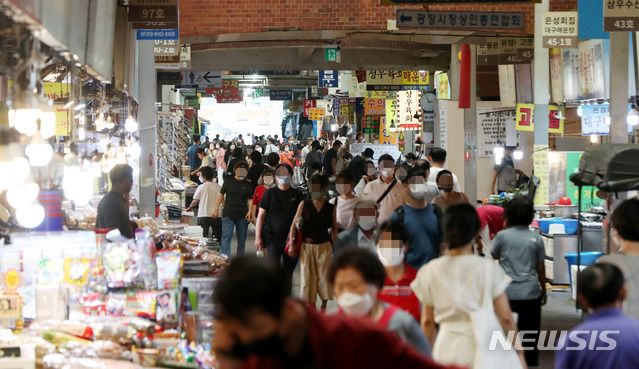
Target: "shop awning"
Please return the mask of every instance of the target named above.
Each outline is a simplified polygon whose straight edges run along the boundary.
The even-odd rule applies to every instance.
[[[639,189],[639,145],[608,144],[589,147],[584,153],[581,158],[579,166],[579,172],[571,175],[570,180],[578,186],[595,186],[601,190],[607,192],[615,192]]]

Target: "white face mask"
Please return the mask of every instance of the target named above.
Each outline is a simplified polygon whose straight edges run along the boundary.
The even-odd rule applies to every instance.
[[[358,222],[359,227],[367,231],[372,230],[376,225],[376,217],[372,216],[360,216]]]
[[[377,248],[377,253],[380,260],[383,265],[387,267],[393,267],[401,264],[404,260],[404,255],[403,248],[398,248],[395,247],[391,248]]]
[[[369,292],[367,292],[363,295],[356,294],[351,292],[343,292],[337,300],[337,305],[343,310],[346,315],[356,317],[362,317],[369,313],[373,306],[374,301]]]
[[[215,148],[218,149],[221,147],[219,145],[215,145]]]
[[[391,178],[393,176],[394,170],[393,168],[386,168],[382,170],[383,176],[387,178]]]
[[[231,145],[230,148],[232,150],[234,150],[236,146],[235,145]]]
[[[426,185],[425,183],[421,183],[419,184],[411,184],[409,185],[410,191],[411,196],[416,199],[423,199],[424,195],[425,195]]]
[[[277,176],[277,181],[279,185],[288,185],[290,182],[291,181],[291,177],[289,176]]]
[[[264,184],[268,185],[269,186],[273,184],[274,182],[274,180],[272,176],[267,176],[269,177],[264,177]]]

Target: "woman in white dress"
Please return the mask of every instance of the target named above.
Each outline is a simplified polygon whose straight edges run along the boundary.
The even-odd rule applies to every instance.
[[[504,272],[500,266],[491,259],[473,255],[472,244],[479,232],[480,222],[475,210],[470,204],[456,204],[447,209],[444,219],[445,241],[449,248],[445,256],[433,260],[420,269],[411,287],[422,304],[422,327],[433,348],[433,359],[443,364],[454,364],[473,368],[476,350],[470,314],[482,309],[484,296],[487,288],[492,299],[495,312],[504,332],[517,331],[516,323],[513,317],[505,291],[511,280]],[[518,353],[524,367],[523,351]],[[501,368],[496,362],[494,368]],[[439,325],[438,331],[435,323]]]

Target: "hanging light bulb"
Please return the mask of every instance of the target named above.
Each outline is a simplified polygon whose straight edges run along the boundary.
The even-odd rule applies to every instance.
[[[45,215],[44,208],[39,204],[32,204],[17,209],[16,214],[16,219],[23,227],[28,228],[34,228],[40,225],[44,219]]]
[[[513,153],[513,158],[516,160],[521,160],[523,157],[523,151],[519,150],[515,150]]]
[[[115,125],[111,116],[112,115],[108,115],[107,119],[105,123],[105,127],[110,130],[114,128],[115,126]]]
[[[39,186],[34,183],[27,183],[26,185],[22,185],[11,188],[7,191],[7,201],[13,208],[18,209],[26,206],[30,204],[37,198],[39,191]]]
[[[65,192],[65,196],[70,200],[75,202],[76,205],[86,205],[92,197],[92,187],[93,177],[84,172],[79,166],[64,167],[64,177],[62,186]]]
[[[38,130],[37,120],[41,117],[41,109],[17,109],[9,112],[9,118],[13,117],[13,119],[9,121],[9,125],[15,128],[21,133],[31,136],[33,136]]]
[[[634,108],[628,113],[627,118],[627,124],[633,126],[639,124],[639,114]]]
[[[43,112],[40,117],[40,131],[44,139],[47,139],[51,137],[55,134],[56,118],[55,112]]]
[[[99,114],[96,118],[95,123],[94,121],[95,125],[97,131],[101,131],[105,129],[106,127],[106,122],[104,119],[103,114]]]
[[[15,143],[10,143],[12,144],[0,146],[0,191],[17,186],[27,179],[30,172],[30,166],[28,160],[24,158],[19,144]],[[6,174],[10,172],[10,176]]]
[[[42,134],[38,131],[33,137],[30,144],[25,148],[25,153],[29,159],[31,166],[45,166],[51,161],[53,154],[53,150],[50,144],[43,139]]]
[[[598,142],[598,136],[593,134],[594,135],[590,135],[590,142],[593,144],[597,144]]]
[[[504,147],[500,146],[498,146],[494,148],[495,161],[497,165],[500,165],[502,161],[502,159],[504,155]]]
[[[139,144],[139,142],[133,142],[129,148],[129,154],[131,157],[134,160],[139,158],[141,153],[141,148]]]
[[[125,129],[129,132],[135,132],[138,130],[138,126],[139,126],[137,121],[130,113],[125,122]]]

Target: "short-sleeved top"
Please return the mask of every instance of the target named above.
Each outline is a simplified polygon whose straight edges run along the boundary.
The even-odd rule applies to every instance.
[[[287,191],[280,190],[277,185],[265,191],[259,204],[260,207],[266,211],[265,228],[263,235],[267,240],[279,242],[286,241],[291,226],[298,208],[303,199],[303,195],[299,190],[290,187]]]
[[[197,187],[193,198],[199,200],[198,207],[198,217],[211,217],[215,209],[215,205],[219,194],[222,187],[216,183],[210,182],[206,182]]]
[[[381,224],[390,218],[394,211],[405,203],[406,199],[406,193],[402,188],[402,184],[397,182],[383,200],[381,201],[379,209],[378,224]],[[364,189],[364,194],[372,196],[373,200],[376,201],[384,194],[392,182],[387,184],[379,178],[369,182]]]
[[[378,295],[378,300],[389,303],[399,307],[414,317],[417,322],[420,322],[421,316],[420,303],[410,286],[417,276],[417,270],[406,264],[406,266],[404,274],[399,281],[396,282],[392,281],[386,274],[384,285]]]
[[[488,226],[491,239],[493,234],[496,234],[501,231],[504,227],[504,208],[499,206],[491,205],[484,205],[476,209],[480,220],[481,225],[480,228],[482,229],[486,226]]]
[[[434,319],[438,324],[453,323],[470,323],[470,314],[483,308],[486,289],[493,300],[499,296],[505,291],[511,280],[504,272],[502,268],[492,260],[475,255],[463,255],[461,256],[443,256],[431,261],[420,269],[411,287],[417,297],[423,304],[434,308]]]
[[[423,265],[436,258],[440,255],[440,247],[443,237],[439,224],[439,220],[433,204],[429,204],[420,210],[407,205],[403,205],[404,213],[404,226],[409,237],[410,244],[404,260],[411,266],[416,269],[420,269]],[[399,216],[397,212],[394,212],[390,219],[399,220]]]
[[[516,187],[516,173],[512,159],[503,158],[501,164],[494,166],[494,170],[498,173],[497,178],[497,189],[501,191],[510,189]]]
[[[295,168],[294,161],[294,154],[291,150],[287,152],[282,152],[279,154],[280,158],[280,163],[284,164],[288,164],[291,168]]]
[[[330,203],[334,205],[337,203],[336,214],[338,228],[342,229],[342,230],[350,228],[356,225],[356,221],[354,217],[354,210],[358,200],[357,196],[350,199],[345,199],[341,197],[334,198],[330,200]]]
[[[268,188],[264,186],[257,186],[255,189],[253,197],[253,202],[251,203],[255,206],[259,206],[264,193]]]
[[[253,189],[252,184],[245,179],[243,180],[239,180],[233,176],[228,176],[225,180],[221,190],[221,192],[225,197],[223,217],[240,218],[244,218],[248,212],[248,200],[252,199],[253,193]]]
[[[201,159],[201,164],[200,169],[206,166],[213,168],[213,159],[209,156],[208,155]]]
[[[627,255],[619,253],[605,256],[599,259],[598,262],[604,262],[612,264],[618,267],[623,272],[627,294],[623,307],[623,311],[626,316],[639,320],[639,256],[635,255]]]
[[[201,160],[197,155],[197,150],[202,147],[198,145],[192,145],[187,151],[187,155],[189,162],[190,170],[193,171],[201,167]]]
[[[444,197],[442,193],[433,199],[432,203],[444,210],[453,205],[461,203],[468,203],[468,200],[465,194],[457,192],[451,192],[448,202]]]
[[[261,163],[259,164],[254,164],[249,168],[248,173],[246,178],[252,183],[254,189],[258,188],[258,181],[264,170],[267,168],[265,164]]]
[[[350,168],[352,173],[354,181],[360,181],[363,176],[366,175],[366,161],[361,155],[357,155],[351,160],[349,164],[349,168]]]
[[[334,205],[326,201],[319,212],[313,204],[312,200],[305,200],[302,214],[303,222],[301,232],[305,243],[307,238],[313,241],[308,243],[321,244],[332,240],[329,230],[333,225],[333,219]]]
[[[336,150],[332,148],[328,150],[327,150],[324,156],[323,160],[323,164],[325,171],[328,176],[331,176],[335,174],[333,171],[332,164],[331,166],[332,159],[336,159],[336,166],[337,164],[337,154],[338,154],[337,150]]]
[[[492,253],[499,258],[501,265],[506,273],[512,280],[512,282],[506,291],[509,300],[531,300],[539,298],[541,294],[536,266],[540,262],[544,262],[545,258],[545,250],[543,241],[540,235],[523,226],[517,226],[498,233],[495,239]]]
[[[428,181],[436,185],[437,185],[436,179],[438,174],[443,170],[446,170],[443,168],[435,167],[431,167],[428,179]],[[461,188],[457,177],[454,173],[452,173],[454,188],[453,186],[453,191],[457,192],[461,192]]]
[[[127,238],[133,238],[134,234],[129,216],[129,206],[127,202],[121,194],[112,191],[103,197],[98,206],[96,222],[96,229],[113,229],[118,228],[123,236]]]
[[[386,328],[389,331],[397,335],[417,350],[423,354],[430,357],[432,355],[432,351],[430,345],[421,328],[419,323],[407,312],[401,308],[396,310],[390,319]],[[384,304],[384,309],[389,309],[390,305],[388,304]]]

